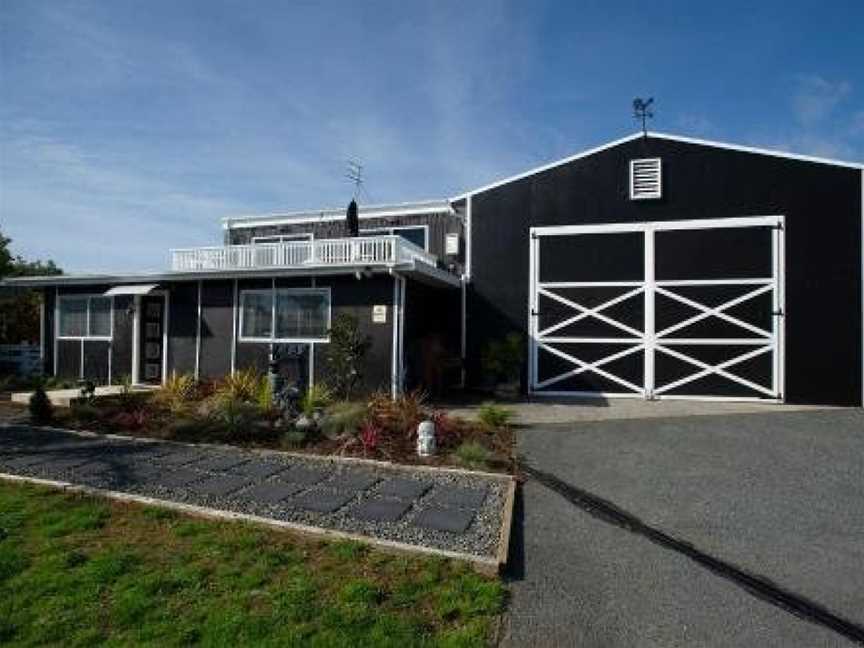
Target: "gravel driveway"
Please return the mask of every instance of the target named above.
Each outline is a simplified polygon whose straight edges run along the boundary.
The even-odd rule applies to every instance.
[[[532,428],[520,433],[520,449],[532,473],[516,508],[511,610],[505,628],[504,645],[560,646],[846,646],[864,639],[864,413],[860,410],[829,410],[593,422]]]

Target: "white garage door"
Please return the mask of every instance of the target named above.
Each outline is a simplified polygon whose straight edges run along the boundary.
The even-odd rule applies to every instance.
[[[782,400],[783,258],[783,217],[774,216],[626,224],[533,228],[530,235],[530,383],[533,394],[627,396],[647,398],[705,398]]]

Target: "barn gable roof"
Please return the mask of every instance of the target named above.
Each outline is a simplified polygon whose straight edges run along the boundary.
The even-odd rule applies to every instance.
[[[833,159],[791,153],[784,151],[747,146],[652,131],[647,131],[647,137],[652,138],[673,141],[710,147],[814,163],[824,164],[860,170],[864,170],[864,164]],[[640,131],[604,144],[514,175],[465,192],[450,199],[453,201],[490,190],[592,155],[640,138],[646,135]]]

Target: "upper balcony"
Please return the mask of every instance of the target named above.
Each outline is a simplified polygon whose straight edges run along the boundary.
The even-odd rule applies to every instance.
[[[244,270],[279,269],[306,269],[312,272],[317,269],[326,269],[378,267],[391,268],[404,264],[413,264],[418,261],[433,268],[437,268],[437,257],[397,235],[328,239],[294,242],[171,249],[171,270],[177,272],[220,272]]]

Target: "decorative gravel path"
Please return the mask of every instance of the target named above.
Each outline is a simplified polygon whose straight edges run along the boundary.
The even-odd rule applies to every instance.
[[[283,453],[262,453],[232,448],[85,435],[59,430],[16,425],[0,425],[0,473],[45,479],[245,514],[485,558],[496,558],[507,514],[509,479],[464,471],[408,470],[384,464],[300,457]]]

